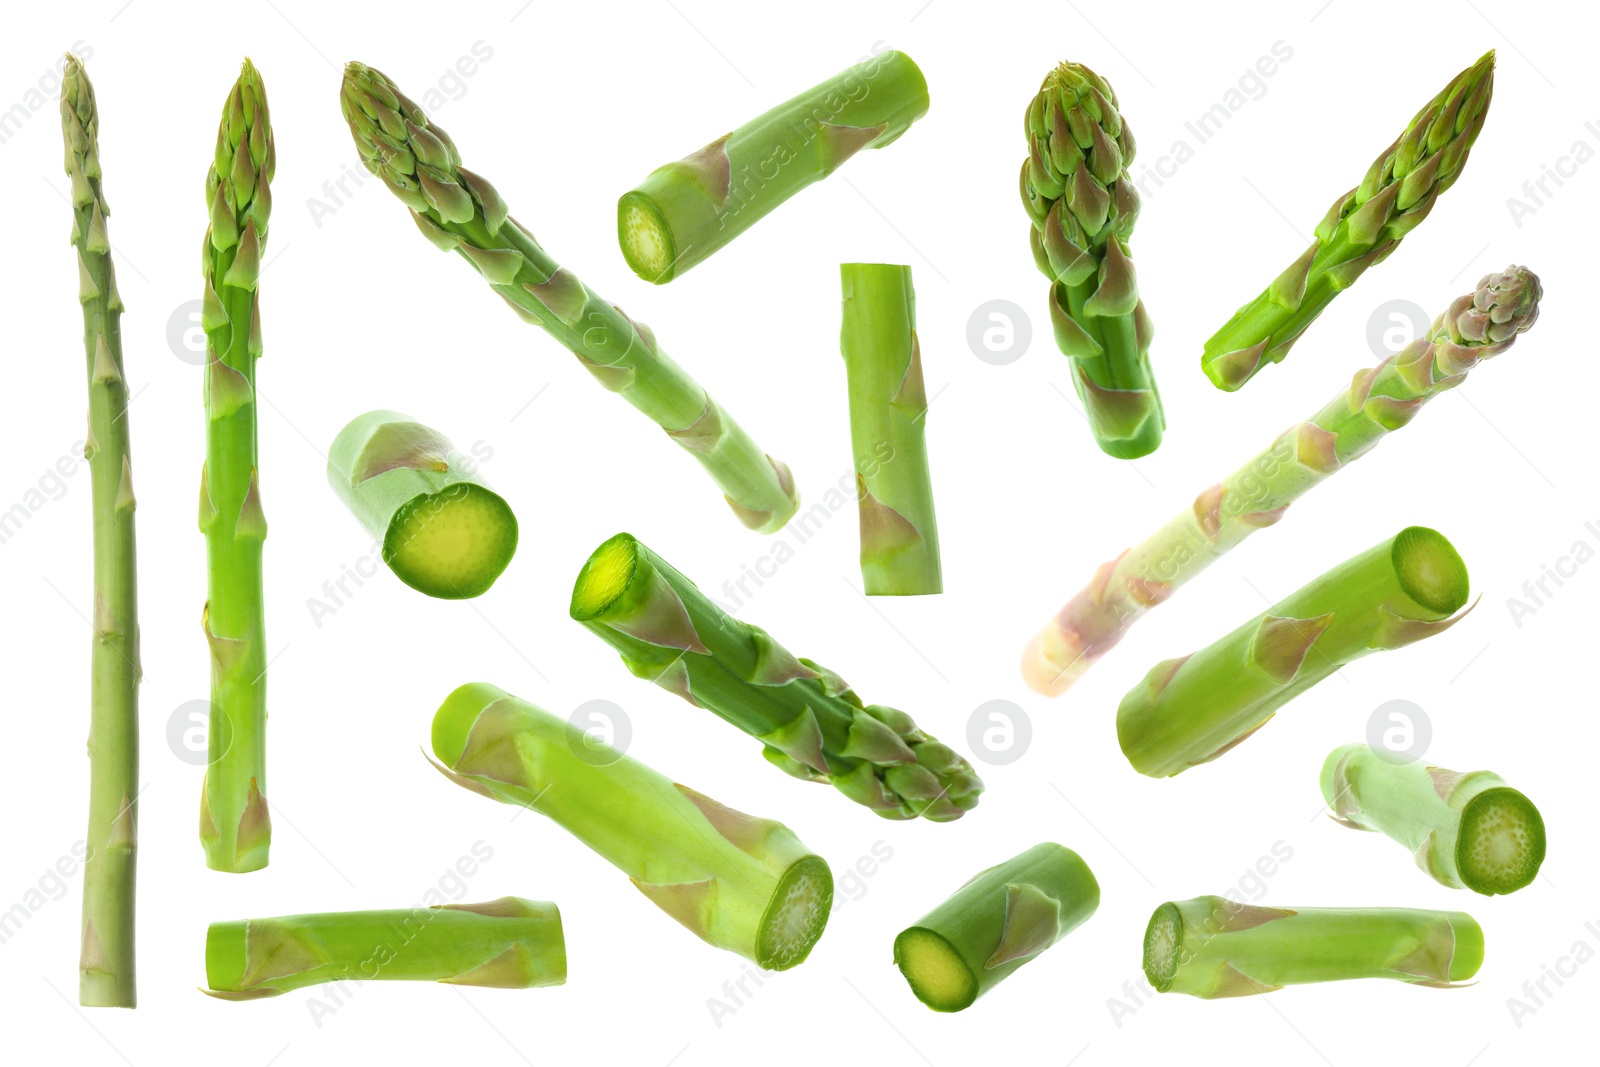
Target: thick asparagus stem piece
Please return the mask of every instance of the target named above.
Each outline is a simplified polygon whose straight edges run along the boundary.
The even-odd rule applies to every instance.
[[[345,68],[341,104],[363,162],[408,208],[418,228],[437,248],[459,252],[524,321],[540,326],[566,348],[606,389],[617,393],[652,420],[695,458],[717,483],[741,523],[764,533],[776,532],[794,513],[799,503],[788,467],[764,453],[703,388],[659,348],[652,331],[588,289],[571,271],[558,265],[521,224],[508,216],[508,207],[488,181],[461,166],[460,155],[448,135],[379,71],[354,62]]]
[[[211,718],[208,736],[209,760],[203,788],[199,833],[210,869],[237,873],[255,871],[268,865],[271,831],[265,770],[266,673],[262,552],[268,528],[262,507],[257,462],[256,362],[262,351],[257,283],[268,231],[275,149],[264,85],[248,58],[224,108],[206,186],[211,215],[201,262],[206,283],[201,317],[209,355],[205,373],[206,457],[201,476],[199,526],[207,545],[208,597],[201,621],[211,654]]]
[[[432,747],[444,773],[460,785],[500,802],[522,806],[545,814],[626,875],[649,900],[709,944],[737,953],[771,971],[801,964],[823,932],[831,906],[833,883],[829,866],[781,823],[736,812],[620,753],[599,746],[565,721],[491,685],[473,682],[454,691],[439,708],[432,726]]]
[[[1351,828],[1380,832],[1410,849],[1419,868],[1441,884],[1489,895],[1513,892],[1531,883],[1544,859],[1546,842],[1543,820],[1533,803],[1491,771],[1457,772],[1415,761],[1402,761],[1359,742],[1335,749],[1326,759],[1319,779],[1322,793],[1336,820]]]
[[[89,424],[84,453],[90,469],[93,523],[94,596],[90,683],[90,797],[80,945],[80,1003],[85,1006],[136,1007],[135,913],[138,770],[138,686],[141,676],[136,588],[134,497],[131,476],[127,390],[120,337],[121,304],[111,259],[97,139],[98,115],[93,87],[77,56],[66,54],[60,108],[73,211],[72,243],[77,253],[89,400]]]
[[[919,729],[909,715],[894,708],[864,704],[840,676],[813,661],[795,657],[761,628],[731,617],[682,574],[631,535],[621,532],[603,543],[587,560],[575,583],[569,614],[618,651],[630,672],[708,710],[764,743],[763,756],[786,772],[805,781],[829,782],[847,797],[888,819],[954,820],[976,805],[984,785],[964,758]]]
[[[430,596],[449,599],[474,598],[489,589],[511,560],[517,546],[518,524],[508,504],[479,477],[473,460],[456,449],[446,437],[400,413],[378,410],[356,417],[339,433],[328,452],[327,477],[336,494],[380,544],[383,561],[404,583]]]
[[[1480,280],[1474,293],[1457,298],[1426,334],[1378,365],[1358,371],[1350,385],[1311,418],[1288,429],[1271,446],[1220,483],[1198,494],[1193,504],[1136,547],[1101,566],[1091,581],[1029,642],[1022,659],[1023,678],[1034,690],[1053,697],[1066,691],[1124,636],[1136,620],[1258,529],[1275,524],[1300,496],[1378,444],[1386,434],[1407,424],[1430,399],[1459,384],[1476,364],[1504,352],[1536,320],[1541,292],[1538,278],[1525,268],[1514,266]]]
[[[1118,737],[1123,753],[1142,775],[1171,776],[1224,754],[1264,725],[1284,704],[1355,659],[1374,651],[1396,649],[1445,631],[1463,616],[1455,614],[1467,603],[1469,586],[1466,567],[1448,540],[1430,528],[1410,527],[1343,563],[1216,642],[1192,654],[1157,664],[1123,699],[1117,713]]]
[[[908,265],[848,263],[840,265],[843,305],[841,349],[846,366],[853,456],[856,473],[860,527],[860,562],[867,595],[914,595],[942,593],[942,578],[935,513],[924,434],[927,404],[915,318],[915,297]]]
[[[952,896],[895,937],[894,959],[917,998],[935,1011],[961,1011],[1089,918],[1099,905],[1100,888],[1088,866],[1075,852],[1047,841],[974,876]]]
[[[1282,361],[1302,334],[1341,291],[1350,287],[1369,267],[1385,259],[1430,213],[1438,196],[1455,182],[1483,125],[1492,97],[1495,54],[1492,50],[1462,72],[1414,116],[1407,128],[1372,164],[1360,184],[1337,199],[1315,229],[1313,244],[1257,297],[1242,307],[1205,345],[1201,366],[1216,387],[1230,391],[1243,387],[1263,366]]]
[[[531,988],[564,984],[568,967],[560,912],[553,903],[506,897],[478,904],[448,904],[392,910],[312,914],[210,924],[206,937],[207,993],[221,999],[251,1001],[326,982],[384,980],[423,981],[496,988]]]
[[[1058,349],[1072,362],[1074,385],[1095,439],[1105,454],[1131,460],[1152,453],[1161,443],[1166,420],[1148,357],[1154,327],[1140,298],[1128,244],[1139,212],[1138,193],[1126,170],[1135,153],[1134,136],[1119,112],[1115,93],[1104,79],[1082,64],[1064,62],[1049,73],[1028,108],[1025,125],[1030,150],[1021,170],[1021,196],[1032,223],[1029,235],[1036,266],[1051,281],[1050,314]]]
[[[1360,978],[1387,978],[1425,986],[1446,987],[1471,978],[1481,965],[1484,952],[1483,932],[1476,921],[1464,913],[1396,908],[1279,908],[1239,904],[1221,896],[1203,896],[1184,901],[1163,903],[1153,914],[1144,937],[1143,970],[1150,984],[1160,992],[1179,992],[1207,999],[1265,994],[1289,985]]]
[[[679,161],[659,167],[618,201],[618,238],[626,262],[641,279],[665,284],[715,253],[800,190],[828,176],[862,148],[882,148],[898,138],[929,109],[928,90],[921,71],[905,53],[890,50],[868,58],[761,115]]]

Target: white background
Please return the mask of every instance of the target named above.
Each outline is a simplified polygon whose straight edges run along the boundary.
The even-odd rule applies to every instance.
[[[0,510],[22,502],[31,517],[0,549],[7,701],[0,909],[21,903],[27,919],[0,947],[0,1036],[9,1062],[278,1065],[389,1060],[496,1063],[1043,1063],[1519,1064],[1584,1059],[1600,965],[1563,958],[1600,951],[1592,796],[1594,615],[1600,563],[1585,563],[1518,625],[1507,600],[1600,530],[1592,468],[1594,191],[1600,164],[1582,162],[1536,206],[1521,188],[1575,149],[1600,149],[1597,81],[1577,8],[1428,3],[1093,4],[739,3],[168,4],[116,1],[13,9],[0,42],[0,106],[24,109],[0,147],[7,375],[0,401]],[[353,57],[385,70],[436,118],[556,257],[644,322],[819,502],[850,465],[835,264],[846,259],[911,263],[915,273],[947,594],[871,604],[859,595],[854,508],[840,509],[810,541],[745,532],[697,466],[414,230],[401,205],[362,170],[338,109],[339,64]],[[746,968],[687,934],[558,827],[448,785],[420,755],[437,702],[466,680],[490,680],[564,716],[591,699],[614,701],[632,720],[632,754],[738,808],[782,819],[832,862],[844,900],[812,956],[715,1020],[707,1003]],[[206,871],[195,829],[201,771],[168,748],[169,718],[207,693],[203,549],[194,510],[203,443],[201,372],[182,340],[185,307],[199,298],[204,179],[222,103],[247,51],[267,80],[279,151],[263,308],[261,480],[267,517],[272,867],[244,877]],[[968,717],[986,700],[1015,701],[1032,721],[1032,747],[1008,766],[979,765],[990,788],[978,810],[954,825],[883,823],[829,790],[782,777],[747,737],[627,673],[612,651],[565,617],[570,584],[588,551],[619,528],[634,532],[713,593],[788,542],[796,551],[737,611],[966,752]],[[82,436],[85,387],[53,64],[76,41],[95,83],[133,402],[143,653],[138,1012],[80,1011],[75,1004],[81,876],[49,873],[84,835],[90,546],[89,476],[46,477]],[[1378,359],[1367,337],[1388,300],[1437,311],[1511,260],[1538,271],[1549,299],[1531,334],[1154,613],[1070,695],[1051,702],[1024,689],[1015,666],[1022,643],[1105,559],[1143,536]],[[1161,451],[1134,464],[1111,461],[1092,445],[1052,338],[1016,192],[1024,108],[1045,71],[1070,56],[1110,79],[1139,140],[1135,178],[1185,140],[1194,153],[1147,193],[1133,245],[1171,428]],[[1164,782],[1133,774],[1115,745],[1115,704],[1153,662],[1203,645],[1348,556],[1414,522],[1445,531],[1466,558],[1482,603],[1447,636],[1347,666],[1223,761]],[[932,111],[888,150],[864,153],[668,288],[637,281],[615,248],[613,200],[642,176],[862,57],[880,40],[912,54],[930,82]],[[572,968],[565,988],[517,992],[372,982],[336,1004],[325,987],[241,1006],[202,997],[204,927],[211,920],[408,905],[439,884],[468,900],[518,894],[562,905]],[[1238,1001],[1129,997],[1147,916],[1160,901],[1228,890],[1271,904],[1459,907],[1483,922],[1488,955],[1477,985],[1450,993],[1377,981],[1302,987]],[[1303,249],[1313,225],[1430,96],[1490,46],[1501,55],[1494,106],[1463,176],[1398,252],[1333,304],[1289,358],[1234,396],[1215,391],[1197,369],[1202,341]],[[472,603],[429,601],[382,571],[317,624],[307,602],[372,549],[324,483],[324,449],[347,419],[372,407],[394,407],[493,455],[482,471],[518,510],[522,547],[496,588]],[[1488,765],[1531,794],[1547,818],[1550,857],[1538,882],[1510,898],[1483,898],[1434,885],[1392,841],[1339,828],[1321,815],[1316,772],[1329,748],[1363,737],[1371,711],[1391,698],[1415,701],[1432,721],[1431,760],[1462,770]],[[1079,850],[1100,877],[1104,902],[1090,922],[964,1014],[939,1017],[914,1000],[889,959],[892,937],[975,872],[1045,838]],[[979,361],[965,341],[969,314],[999,298],[1033,316],[1032,347],[1005,367]],[[1293,56],[1244,88],[1226,125],[1202,145],[1184,124],[1220,103],[1280,40]],[[1522,986],[1558,964],[1571,974],[1535,1004]],[[447,872],[481,840],[494,855],[458,884]],[[1276,846],[1293,854],[1259,883],[1250,872]],[[893,856],[847,884],[846,871],[876,849]]]

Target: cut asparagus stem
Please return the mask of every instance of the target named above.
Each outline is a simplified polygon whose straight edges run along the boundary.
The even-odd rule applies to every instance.
[[[531,988],[564,984],[568,970],[561,917],[555,904],[506,897],[479,904],[449,904],[393,910],[312,914],[210,924],[206,937],[207,993],[227,1000],[250,1000],[274,996],[303,987],[330,982],[384,980],[423,981],[496,988]]]
[[[983,785],[964,758],[920,730],[906,712],[878,705],[864,705],[840,676],[808,659],[797,659],[759,627],[731,617],[682,574],[631,535],[622,532],[603,543],[586,562],[575,584],[569,614],[618,651],[630,672],[708,710],[764,743],[763,756],[788,773],[805,781],[830,782],[843,794],[888,819],[955,820],[977,804]]]
[[[1465,913],[1394,908],[1279,908],[1241,904],[1219,896],[1204,896],[1185,901],[1163,903],[1153,914],[1144,937],[1143,968],[1148,981],[1160,992],[1178,992],[1209,999],[1269,993],[1288,985],[1362,978],[1388,978],[1424,986],[1447,987],[1471,978],[1483,962],[1483,933],[1477,922]]]
[[[447,776],[462,786],[501,802],[523,806],[549,817],[622,872],[652,902],[707,943],[739,954],[768,970],[784,970],[802,963],[826,927],[834,888],[829,866],[781,823],[736,812],[583,735],[576,727],[489,684],[473,683],[457,688],[440,707],[433,722],[432,747]]]
[[[1387,433],[1407,424],[1429,399],[1459,384],[1476,364],[1501,353],[1536,320],[1541,291],[1537,277],[1525,268],[1515,266],[1481,279],[1474,293],[1457,298],[1426,334],[1375,367],[1359,370],[1350,385],[1310,419],[1291,427],[1266,450],[1223,481],[1199,494],[1190,506],[1139,545],[1100,567],[1091,581],[1028,643],[1021,664],[1025,681],[1037,691],[1053,697],[1066,691],[1123,638],[1132,623],[1258,529],[1275,524],[1301,495],[1378,444]]]
[[[853,455],[855,465],[860,523],[860,562],[867,595],[917,595],[943,592],[935,512],[924,435],[927,404],[915,318],[915,299],[908,265],[847,263],[840,266],[843,303],[841,350],[846,365]]]
[[[334,491],[382,547],[382,559],[404,583],[430,596],[449,599],[474,598],[488,590],[509,563],[517,546],[518,526],[511,508],[477,474],[475,461],[458,451],[443,435],[397,412],[378,410],[356,417],[338,434],[328,453],[327,477]]]
[[[1404,132],[1374,161],[1360,184],[1337,199],[1317,227],[1312,245],[1256,298],[1242,307],[1205,345],[1201,367],[1218,389],[1238,390],[1264,366],[1282,361],[1302,334],[1341,291],[1350,287],[1369,267],[1385,259],[1431,211],[1438,196],[1455,182],[1483,125],[1492,95],[1495,54],[1492,50],[1453,80],[1415,115]]]
[[[89,399],[89,426],[83,452],[90,469],[93,523],[94,597],[90,684],[90,796],[80,944],[80,1003],[85,1006],[136,1007],[135,904],[138,773],[138,685],[141,677],[136,589],[134,498],[131,476],[127,390],[120,339],[121,304],[110,255],[98,144],[98,114],[93,87],[76,55],[65,56],[60,107],[73,211],[72,243],[77,254]]]
[[[660,284],[671,281],[719,250],[801,189],[830,175],[859,149],[888,146],[929,109],[927,86],[917,65],[904,53],[889,50],[862,61],[714,141],[684,159],[660,167],[618,201],[618,240],[627,263],[641,279]]]
[[[1450,542],[1431,528],[1411,527],[1343,563],[1216,642],[1192,654],[1158,664],[1122,699],[1116,725],[1122,751],[1140,774],[1169,777],[1224,754],[1264,725],[1283,705],[1350,662],[1373,651],[1395,649],[1445,631],[1463,616],[1455,614],[1467,603],[1469,586],[1466,568]]]
[[[1088,866],[1075,852],[1047,841],[974,876],[953,895],[895,938],[894,960],[919,1000],[936,1011],[961,1011],[1089,918],[1099,905],[1100,888]]]
[[[267,527],[262,505],[257,464],[256,362],[262,351],[257,283],[268,231],[275,149],[264,85],[248,58],[224,108],[206,188],[211,214],[202,260],[206,284],[201,315],[209,352],[205,375],[206,459],[202,470],[199,525],[206,541],[209,592],[201,623],[211,652],[211,718],[208,736],[209,758],[202,796],[200,835],[210,869],[237,873],[255,871],[268,865],[271,831],[265,770],[266,670],[262,553]]]
[[[1071,363],[1074,385],[1095,439],[1105,454],[1131,460],[1152,453],[1161,443],[1166,420],[1148,357],[1154,328],[1140,298],[1128,244],[1139,212],[1139,195],[1126,169],[1136,153],[1132,133],[1120,114],[1115,93],[1105,79],[1081,64],[1064,62],[1048,74],[1025,116],[1030,152],[1021,169],[1021,195],[1032,224],[1029,235],[1036,266],[1051,280],[1050,313],[1057,345]]]
[[[343,76],[342,109],[365,165],[408,207],[419,229],[438,248],[459,252],[523,320],[540,326],[571,352],[606,389],[619,394],[659,426],[711,474],[742,524],[767,534],[782,528],[799,504],[788,467],[766,455],[694,379],[660,350],[652,332],[586,287],[572,271],[558,265],[519,222],[508,217],[506,204],[489,182],[462,167],[454,142],[382,73],[358,63],[349,63]]]
[[[1457,772],[1415,761],[1406,761],[1359,743],[1336,748],[1326,759],[1319,779],[1323,796],[1338,822],[1353,828],[1383,833],[1411,850],[1419,868],[1443,885],[1489,895],[1511,893],[1533,882],[1544,859],[1546,842],[1542,817],[1529,799],[1490,771]]]

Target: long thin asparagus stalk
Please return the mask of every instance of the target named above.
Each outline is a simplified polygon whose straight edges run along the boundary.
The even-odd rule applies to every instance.
[[[268,231],[275,149],[264,85],[248,58],[223,110],[214,157],[206,182],[210,216],[202,263],[206,283],[201,316],[209,350],[205,375],[206,457],[201,479],[199,524],[207,547],[208,597],[201,623],[211,652],[211,718],[199,834],[210,869],[238,873],[259,870],[268,864],[271,830],[265,770],[266,670],[262,553],[267,527],[261,501],[257,463],[256,362],[262,351],[257,283]]]
[[[1531,883],[1544,859],[1546,842],[1543,820],[1533,803],[1491,771],[1457,772],[1415,761],[1402,762],[1361,742],[1336,748],[1326,759],[1320,777],[1320,788],[1337,821],[1352,828],[1380,832],[1410,849],[1418,866],[1440,884],[1488,895],[1511,893]]]
[[[1136,620],[1258,529],[1275,524],[1298,497],[1378,444],[1386,434],[1407,424],[1430,399],[1459,384],[1476,364],[1503,352],[1536,321],[1541,290],[1537,276],[1525,268],[1514,266],[1480,280],[1474,293],[1457,298],[1425,335],[1376,366],[1357,371],[1350,385],[1311,418],[1286,430],[1271,446],[1220,483],[1198,494],[1193,504],[1136,547],[1101,566],[1092,579],[1029,643],[1021,660],[1024,679],[1034,690],[1053,697],[1066,691],[1124,636]]]
[[[811,660],[795,657],[761,628],[731,617],[682,574],[631,535],[621,532],[603,543],[587,560],[575,583],[569,614],[618,651],[630,672],[708,710],[764,743],[763,756],[786,772],[805,781],[828,782],[846,796],[887,819],[955,820],[976,805],[984,785],[964,758],[920,730],[908,714],[893,708],[864,704],[841,677]]]
[[[565,984],[567,968],[566,951],[559,909],[552,903],[507,897],[478,904],[449,904],[393,910],[311,914],[210,924],[206,937],[207,993],[226,1000],[251,1000],[280,995],[294,989],[328,982],[384,980],[432,981],[455,985],[521,989]]]
[[[352,62],[346,66],[340,103],[364,164],[406,205],[421,232],[440,249],[457,251],[524,320],[541,327],[570,351],[605,388],[617,393],[652,420],[707,469],[742,524],[764,533],[776,532],[795,512],[799,503],[788,467],[766,455],[694,379],[659,349],[652,331],[588,289],[571,271],[558,265],[521,224],[508,216],[508,207],[488,181],[461,166],[459,153],[446,133],[379,71]]]
[[[840,266],[843,303],[841,350],[846,365],[853,455],[856,473],[860,527],[860,561],[867,595],[914,595],[942,593],[942,578],[935,513],[924,434],[927,404],[915,318],[915,300],[909,265],[847,263]]]
[[[444,773],[459,785],[501,802],[526,807],[545,814],[626,875],[647,898],[705,942],[748,958],[764,969],[783,970],[802,963],[826,927],[834,884],[829,866],[781,823],[736,812],[620,753],[596,745],[567,722],[492,685],[472,682],[453,691],[433,719],[432,747]]]
[[[1023,965],[1034,959],[1093,915],[1101,898],[1098,883],[1086,863],[1073,851],[1046,841],[972,877],[956,893],[895,937],[894,960],[919,1000],[936,1011],[952,1012],[963,1010]]]
[[[72,242],[77,252],[89,399],[89,428],[84,450],[92,483],[94,598],[90,685],[90,798],[84,874],[79,995],[82,1006],[136,1006],[135,905],[138,769],[138,686],[141,676],[136,588],[134,498],[130,464],[128,401],[120,338],[121,301],[110,256],[98,145],[98,115],[93,87],[77,56],[66,54],[60,108],[73,210]]]
[[[1483,962],[1484,938],[1479,924],[1465,913],[1397,908],[1284,908],[1243,905],[1219,896],[1203,896],[1184,901],[1163,903],[1153,914],[1144,937],[1143,970],[1150,984],[1161,993],[1177,992],[1207,999],[1265,994],[1289,985],[1361,978],[1387,978],[1424,986],[1446,987],[1471,978]]]

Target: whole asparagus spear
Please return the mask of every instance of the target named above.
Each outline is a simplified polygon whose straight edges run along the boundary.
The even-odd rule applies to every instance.
[[[571,271],[558,265],[521,224],[509,217],[506,203],[486,180],[461,166],[459,153],[446,133],[379,71],[351,62],[345,69],[341,99],[343,112],[364,163],[408,208],[420,231],[441,250],[456,250],[525,321],[538,325],[572,352],[605,388],[621,395],[694,456],[720,486],[730,507],[746,526],[767,534],[782,528],[799,504],[788,467],[766,455],[698,383],[661,351],[651,331],[587,288]]]
[[[1271,446],[1222,482],[1198,494],[1192,505],[1135,548],[1102,565],[1089,583],[1028,644],[1021,661],[1024,680],[1037,691],[1052,696],[1065,692],[1125,635],[1132,623],[1258,529],[1275,524],[1301,495],[1379,443],[1386,434],[1407,424],[1430,399],[1459,384],[1476,364],[1503,352],[1536,321],[1541,290],[1537,276],[1522,266],[1481,278],[1474,293],[1457,298],[1424,335],[1377,366],[1357,371],[1350,385],[1311,418],[1288,429]]]
[[[136,588],[134,497],[131,476],[127,390],[120,338],[121,301],[110,256],[98,145],[98,115],[93,87],[78,57],[66,54],[60,108],[73,211],[72,243],[76,249],[89,398],[89,426],[84,448],[92,483],[94,575],[93,639],[91,652],[90,799],[84,875],[79,994],[82,1006],[136,1006],[135,905],[138,769],[138,686],[141,676]]]
[[[266,674],[262,553],[267,527],[261,501],[257,463],[256,359],[262,354],[258,283],[271,206],[270,184],[275,170],[275,149],[264,84],[248,58],[224,107],[206,187],[211,212],[202,262],[206,284],[201,316],[209,353],[205,374],[206,458],[202,471],[199,524],[207,546],[208,597],[201,623],[211,652],[211,721],[208,736],[209,758],[202,795],[200,835],[210,869],[237,873],[258,870],[268,865],[271,831],[265,771]]]

